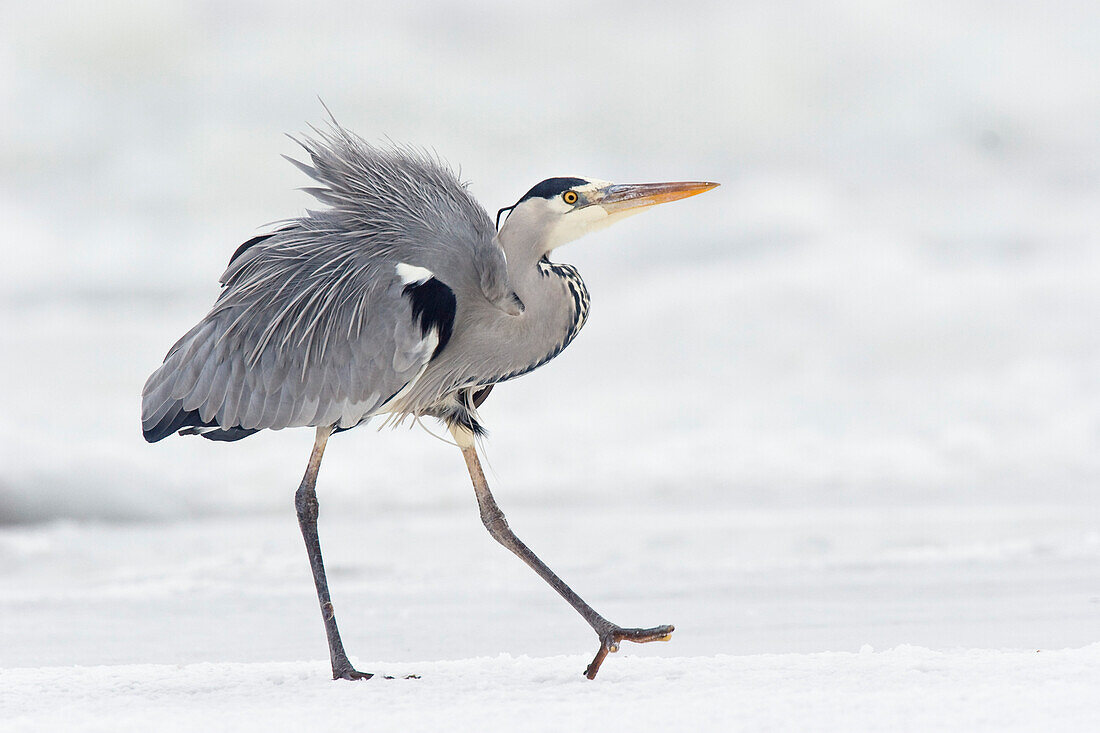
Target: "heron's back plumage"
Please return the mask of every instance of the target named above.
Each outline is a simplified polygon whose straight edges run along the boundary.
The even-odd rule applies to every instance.
[[[488,216],[449,169],[428,154],[408,149],[379,150],[335,125],[302,142],[312,164],[294,162],[321,185],[308,191],[332,208],[309,212],[273,234],[257,237],[238,249],[222,277],[223,291],[209,314],[175,344],[143,390],[142,424],[146,438],[153,442],[185,427],[214,439],[235,439],[259,430],[311,425],[349,427],[377,412],[414,383],[450,333],[457,309],[455,295],[487,301],[508,291],[507,267]]]

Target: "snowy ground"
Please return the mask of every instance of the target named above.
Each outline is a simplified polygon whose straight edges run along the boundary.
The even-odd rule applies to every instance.
[[[97,720],[87,729],[108,731],[281,730],[369,729],[398,731],[487,730],[555,731],[585,729],[627,732],[653,730],[779,731],[856,730],[876,731],[935,730],[985,731],[1094,729],[1100,722],[1095,701],[1100,644],[1083,649],[1051,652],[964,650],[936,652],[918,647],[901,647],[883,652],[701,657],[637,660],[628,667],[606,671],[606,684],[588,684],[573,673],[579,657],[501,657],[392,666],[397,674],[415,669],[423,678],[337,686],[321,679],[326,669],[322,663],[150,665],[53,669],[20,669],[0,673],[0,699],[34,700],[14,706],[22,713],[6,730],[68,730],[75,720]]]
[[[4,574],[0,587],[1,717],[15,730],[272,729],[308,723],[318,728],[370,723],[380,730],[494,729],[559,730],[577,722],[608,730],[929,730],[1089,730],[1099,724],[1100,645],[1094,642],[1100,610],[1100,542],[1096,516],[1073,515],[1040,506],[998,511],[900,507],[887,510],[704,510],[656,500],[644,509],[546,505],[517,503],[510,512],[513,527],[605,614],[623,624],[676,623],[672,642],[624,647],[591,683],[580,675],[596,648],[595,637],[562,601],[483,532],[473,505],[432,511],[392,509],[364,516],[322,516],[322,530],[344,642],[361,668],[391,675],[420,674],[422,679],[333,684],[323,661],[324,653],[323,634],[300,541],[289,508],[279,516],[129,525],[68,524],[10,529],[0,535]]]
[[[1100,292],[1100,6],[1093,2],[706,3],[642,8],[634,2],[444,4],[425,0],[396,5],[355,2],[303,10],[295,4],[41,3],[6,6],[0,42],[0,729],[270,728],[284,722],[396,728],[560,729],[576,723],[598,728],[1097,730],[1100,706]],[[723,187],[631,220],[558,252],[582,270],[594,298],[586,331],[552,365],[495,391],[487,404],[489,477],[516,530],[598,608],[620,624],[676,623],[673,642],[624,649],[591,684],[580,677],[595,640],[567,606],[484,534],[458,452],[420,432],[359,430],[333,438],[321,473],[322,534],[347,647],[365,667],[423,678],[343,687],[325,682],[323,637],[290,501],[312,442],[306,430],[261,435],[230,446],[183,438],[145,446],[137,422],[141,384],[173,341],[208,308],[228,254],[264,224],[302,211],[304,179],[278,156],[296,150],[282,135],[321,120],[319,94],[351,130],[431,146],[457,165],[488,209],[506,205],[544,176],[578,174],[625,181],[706,179]]]

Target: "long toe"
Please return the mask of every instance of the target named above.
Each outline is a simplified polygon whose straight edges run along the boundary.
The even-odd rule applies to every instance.
[[[652,641],[667,641],[671,639],[671,635],[675,629],[673,625],[663,625],[658,627],[646,628],[624,628],[615,626],[600,634],[601,646],[592,662],[586,669],[584,674],[589,680],[594,679],[607,655],[618,651],[620,642],[624,640],[640,643],[644,643]]]
[[[638,643],[644,643],[654,641],[670,641],[672,632],[676,629],[673,625],[663,625],[658,627],[646,628],[639,628],[619,629],[616,635],[620,640],[626,640]]]

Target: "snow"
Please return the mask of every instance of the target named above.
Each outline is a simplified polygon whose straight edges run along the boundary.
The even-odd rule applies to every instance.
[[[473,504],[433,510],[390,508],[359,515],[322,510],[320,527],[344,643],[361,669],[397,676],[420,674],[421,679],[334,684],[324,661],[324,635],[292,513],[128,524],[68,523],[13,527],[0,534],[0,729],[235,729],[375,725],[379,730],[558,729],[578,721],[610,730],[658,730],[686,726],[699,730],[1092,730],[1100,716],[1095,691],[1100,678],[1100,644],[1094,643],[1100,596],[1100,539],[1095,518],[1037,506],[1010,510],[927,508],[709,511],[655,498],[609,515],[598,506],[509,502],[514,492],[498,491],[513,528],[596,608],[621,625],[676,624],[671,642],[622,646],[591,683],[581,675],[597,646],[595,635],[539,578],[487,537]]]
[[[1100,644],[1077,650],[1004,652],[985,650],[932,651],[907,645],[889,650],[801,655],[718,656],[635,660],[604,671],[599,682],[589,683],[576,673],[581,657],[526,658],[509,656],[387,666],[397,676],[415,671],[423,677],[336,684],[325,680],[323,663],[146,665],[21,669],[0,672],[0,701],[16,700],[7,731],[70,729],[74,721],[97,720],[87,730],[120,731],[228,730],[243,731],[348,729],[362,727],[386,731],[576,730],[588,728],[610,731],[701,730],[729,731],[838,730],[892,731],[923,730],[993,731],[1086,729],[1100,724],[1094,697],[1100,677]]]
[[[634,2],[316,3],[305,16],[299,6],[107,2],[13,4],[0,28],[0,702],[0,729],[88,729],[369,725],[409,730],[471,727],[773,729],[1095,730],[1100,608],[1100,137],[1100,12],[1095,2],[830,2],[669,4],[641,9]],[[223,446],[189,438],[144,445],[138,424],[140,386],[171,344],[210,306],[228,255],[263,226],[309,207],[301,174],[278,156],[297,152],[284,135],[321,120],[320,95],[344,124],[368,137],[427,145],[458,166],[485,207],[496,210],[548,175],[585,175],[620,181],[717,180],[723,187],[635,218],[558,251],[584,274],[593,302],[586,330],[554,363],[496,390],[485,406],[487,475],[515,531],[597,608],[622,625],[677,624],[671,643],[624,647],[590,684],[580,676],[596,640],[563,602],[484,534],[458,451],[417,431],[360,429],[332,438],[320,476],[321,533],[349,652],[374,670],[421,673],[422,680],[340,685],[325,680],[323,635],[290,501],[312,444],[308,431],[282,431]]]

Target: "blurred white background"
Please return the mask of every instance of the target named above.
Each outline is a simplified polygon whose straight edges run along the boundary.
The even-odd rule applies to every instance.
[[[297,152],[285,135],[322,121],[321,96],[342,123],[372,141],[388,138],[432,147],[455,165],[493,212],[546,176],[576,174],[623,181],[707,179],[724,183],[715,193],[646,215],[557,252],[580,267],[594,296],[590,325],[562,359],[496,392],[484,411],[493,434],[487,452],[499,480],[531,500],[615,502],[652,493],[717,504],[1056,502],[1095,508],[1100,460],[1100,16],[1095,2],[888,2],[514,3],[500,2],[323,3],[307,11],[295,3],[9,3],[0,46],[0,212],[4,266],[0,270],[0,520],[167,517],[286,509],[309,448],[310,431],[265,434],[227,447],[189,438],[144,445],[137,421],[141,385],[174,340],[206,311],[229,253],[267,223],[300,213],[312,200],[295,189],[308,182],[279,156]],[[321,481],[328,498],[349,509],[468,501],[457,453],[423,434],[360,429],[333,442]]]
[[[558,251],[584,273],[594,301],[587,328],[566,352],[542,370],[496,389],[484,408],[491,481],[515,528],[593,602],[624,623],[677,622],[676,647],[631,649],[632,654],[698,654],[858,649],[861,643],[1035,647],[1094,643],[1100,599],[1100,12],[1096,1],[755,2],[419,2],[400,3],[6,3],[0,37],[0,517],[0,664],[30,664],[323,658],[323,642],[291,507],[313,432],[265,433],[231,445],[181,437],[145,445],[138,422],[141,385],[171,345],[213,302],[221,269],[239,243],[311,205],[304,177],[279,156],[297,152],[286,136],[325,119],[318,95],[345,126],[376,142],[387,138],[431,147],[454,164],[493,213],[547,176],[578,174],[625,182],[695,179],[723,182],[715,192],[656,210]],[[333,439],[320,478],[322,529],[349,650],[389,660],[586,651],[590,634],[536,578],[483,535],[459,453],[416,429],[379,433],[368,426]]]

